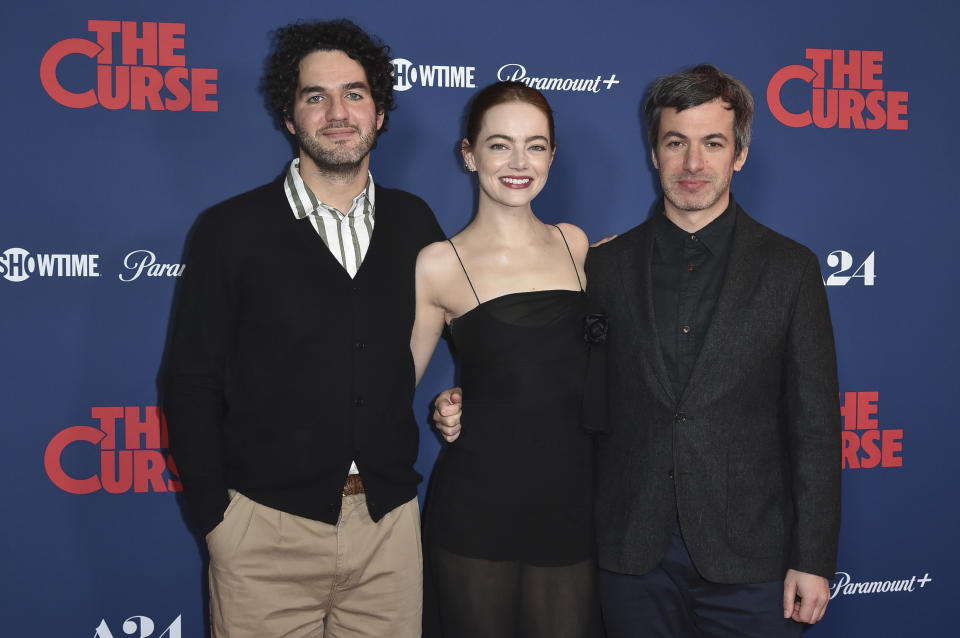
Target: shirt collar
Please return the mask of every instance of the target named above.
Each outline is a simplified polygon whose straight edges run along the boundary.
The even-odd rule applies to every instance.
[[[668,238],[674,241],[681,241],[691,235],[695,235],[698,240],[712,254],[716,256],[726,253],[730,245],[736,217],[736,203],[731,192],[728,207],[715,219],[695,233],[689,233],[676,225],[666,216],[662,198],[655,214],[655,230],[661,237]]]
[[[300,158],[294,158],[290,164],[284,182],[284,190],[294,215],[298,219],[303,219],[312,214],[321,215],[325,213],[340,217],[344,216],[344,213],[320,201],[303,180],[299,170]],[[350,209],[346,212],[346,216],[354,216],[364,214],[374,217],[375,199],[375,190],[372,174],[368,170],[368,178],[365,188],[354,198]],[[370,204],[365,207],[364,203]]]

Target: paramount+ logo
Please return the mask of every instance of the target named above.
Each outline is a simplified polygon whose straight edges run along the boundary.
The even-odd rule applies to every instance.
[[[806,55],[809,65],[789,65],[776,72],[768,83],[766,98],[773,117],[786,126],[800,128],[812,125],[825,129],[831,128],[877,130],[908,130],[909,123],[907,119],[909,95],[907,91],[887,90],[882,76],[884,51],[807,48]]]
[[[70,38],[59,41],[48,49],[41,60],[40,79],[45,90],[52,99],[65,107],[83,109],[99,105],[109,110],[129,109],[133,110],[218,112],[217,91],[218,70],[214,68],[187,67],[184,53],[186,25],[182,23],[121,21],[117,20],[89,20],[87,24],[93,39]],[[60,68],[68,66],[83,78],[74,86],[65,86],[61,79]],[[96,60],[95,71],[74,61],[78,57]]]
[[[166,420],[157,406],[109,406],[91,408],[91,416],[100,426],[77,425],[69,427],[57,433],[46,446],[43,460],[46,473],[52,482],[63,491],[73,494],[90,494],[101,490],[112,494],[160,492],[181,492],[182,488],[174,461],[167,451],[169,447]]]

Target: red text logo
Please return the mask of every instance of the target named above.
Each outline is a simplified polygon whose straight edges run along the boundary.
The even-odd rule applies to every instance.
[[[882,74],[883,51],[823,49],[806,48],[806,58],[810,61],[809,66],[799,65],[786,66],[774,74],[767,87],[767,102],[774,117],[783,124],[792,127],[805,127],[813,124],[819,128],[868,129],[908,130],[908,91],[886,91]],[[797,102],[785,99],[785,87],[792,81],[803,83],[801,97]],[[793,105],[792,109],[786,108],[785,101]]]
[[[843,425],[842,440],[842,467],[853,469],[903,467],[903,429],[881,429],[878,422],[879,394],[876,390],[866,392],[841,392],[841,413]]]
[[[166,451],[169,447],[166,420],[159,408],[154,406],[91,407],[91,417],[99,423],[98,427],[83,425],[69,427],[56,434],[47,446],[44,455],[44,467],[49,478],[60,489],[73,494],[88,494],[102,490],[111,493],[181,492],[182,488],[173,458]],[[122,433],[117,425],[122,423]]]
[[[158,110],[181,111],[186,110],[214,112],[219,109],[216,99],[218,70],[210,68],[187,68],[184,53],[186,25],[181,23],[88,20],[88,30],[95,35],[95,39],[69,38],[56,43],[43,56],[40,68],[40,78],[45,91],[59,104],[72,108],[87,108],[98,104],[107,109]],[[64,86],[58,76],[58,69],[67,57],[77,55],[96,60],[96,70],[80,84],[84,90],[72,90]]]

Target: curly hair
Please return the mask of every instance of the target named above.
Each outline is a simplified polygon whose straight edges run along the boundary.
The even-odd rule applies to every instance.
[[[657,149],[661,111],[665,107],[675,108],[678,112],[718,99],[734,112],[735,155],[739,156],[743,149],[749,147],[751,140],[751,129],[754,112],[754,102],[751,92],[741,81],[708,64],[702,64],[683,72],[668,75],[657,79],[651,88],[644,106],[649,139],[652,148]]]
[[[393,89],[393,68],[390,58],[390,48],[378,38],[369,35],[353,22],[345,19],[307,23],[298,22],[278,29],[272,33],[273,52],[268,58],[264,77],[261,86],[270,109],[278,117],[280,127],[291,117],[298,83],[300,62],[308,55],[316,51],[341,51],[360,64],[365,71],[377,113],[383,113],[383,122],[378,133],[386,132],[390,112],[395,108]]]

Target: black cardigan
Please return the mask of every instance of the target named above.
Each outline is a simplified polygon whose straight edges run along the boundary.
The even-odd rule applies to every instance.
[[[421,247],[445,237],[430,209],[421,199],[402,191],[376,187],[376,225],[367,254],[355,278],[351,279],[326,247],[308,219],[295,219],[279,180],[215,206],[199,218],[190,241],[164,379],[164,405],[172,449],[190,513],[202,533],[207,534],[223,517],[230,487],[269,507],[334,525],[339,517],[342,488],[352,459],[364,477],[369,510],[374,521],[414,496],[421,476],[412,468],[418,452],[418,428],[413,415],[414,367],[409,345],[415,311],[415,260]]]

